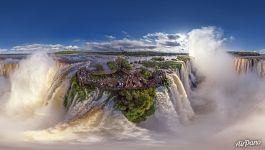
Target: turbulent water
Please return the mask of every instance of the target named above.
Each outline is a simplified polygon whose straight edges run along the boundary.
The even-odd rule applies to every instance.
[[[226,53],[219,36],[215,36],[215,30],[211,28],[203,28],[190,32],[190,53],[193,58],[192,61],[182,62],[182,67],[174,72],[168,73],[167,77],[171,82],[170,87],[157,87],[155,100],[156,112],[145,121],[138,124],[131,123],[118,111],[113,108],[113,96],[108,92],[97,89],[91,93],[90,97],[83,101],[79,101],[77,96],[67,101],[66,108],[63,103],[66,92],[69,86],[69,81],[79,67],[90,67],[92,60],[70,63],[62,63],[56,58],[43,53],[36,53],[14,63],[2,62],[0,71],[1,75],[0,82],[0,97],[1,101],[0,116],[0,148],[5,149],[88,149],[173,149],[233,149],[237,140],[246,139],[255,139],[264,140],[265,130],[263,126],[265,114],[264,73],[264,61],[260,58],[236,58]],[[255,148],[265,148],[261,146]]]

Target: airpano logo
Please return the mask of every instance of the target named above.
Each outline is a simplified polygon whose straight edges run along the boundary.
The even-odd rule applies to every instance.
[[[252,147],[259,146],[263,143],[262,142],[261,140],[245,139],[243,140],[239,140],[235,142],[235,147],[238,148],[243,148]]]

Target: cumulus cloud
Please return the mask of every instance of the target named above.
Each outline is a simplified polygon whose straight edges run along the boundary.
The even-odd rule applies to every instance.
[[[1,49],[0,47],[0,53],[5,53],[9,50],[7,49]]]
[[[185,52],[187,40],[187,35],[185,34],[180,34],[178,33],[174,34],[170,34],[158,32],[156,33],[150,33],[138,39],[131,39],[127,38],[121,39],[120,40],[116,39],[110,41],[94,42],[86,42],[85,47],[85,49],[99,51],[116,51],[120,50],[133,51],[135,50],[140,51],[145,51],[143,50],[150,51],[154,51],[175,52]]]
[[[170,34],[159,32],[150,34],[148,34],[143,37],[143,38],[145,41],[155,43],[157,47],[162,49],[165,48],[170,48],[174,50],[177,50],[184,49],[185,46],[186,48],[187,39],[187,35],[185,34],[178,33],[174,34]]]
[[[27,44],[29,45],[25,45],[15,46],[13,47],[9,50],[7,51],[10,53],[30,53],[35,51],[39,51],[54,52],[64,50],[77,50],[80,48],[77,46],[69,45],[67,46],[59,44]]]
[[[106,35],[107,40],[101,41],[93,41],[83,42],[82,40],[81,46],[72,45],[52,44],[31,44],[15,46],[9,49],[0,49],[0,53],[30,53],[36,51],[40,51],[53,52],[65,50],[77,50],[100,51],[118,51],[122,50],[129,51],[151,51],[174,52],[187,52],[187,43],[188,35],[183,33],[177,33],[171,34],[159,32],[153,33],[149,33],[139,38],[135,39],[130,38],[127,32],[122,33],[127,37],[118,40],[115,36],[111,35]]]
[[[115,40],[107,42],[87,42],[86,45],[86,49],[90,50],[101,51],[109,51],[126,50],[132,51],[135,50],[151,50],[155,49],[155,46],[151,44],[148,44],[140,40],[130,40],[126,38],[125,39],[119,40]]]

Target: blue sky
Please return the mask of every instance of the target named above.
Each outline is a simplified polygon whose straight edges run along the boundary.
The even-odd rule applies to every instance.
[[[187,32],[195,28],[199,28],[205,26],[215,26],[223,30],[225,37],[234,37],[228,42],[228,46],[234,49],[252,49],[257,50],[265,48],[265,12],[264,8],[265,4],[262,0],[228,0],[218,1],[214,0],[129,0],[49,0],[0,0],[0,48],[4,48],[9,49],[15,46],[31,44],[50,44],[73,45],[81,46],[88,42],[94,42],[115,40],[127,38],[132,40],[139,39],[148,34],[159,32],[170,34],[174,34],[180,32]]]

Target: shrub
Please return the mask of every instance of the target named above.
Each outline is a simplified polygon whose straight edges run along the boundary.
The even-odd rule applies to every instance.
[[[103,71],[104,70],[102,65],[100,64],[95,64],[95,67],[97,71]]]
[[[116,100],[115,101],[115,108],[121,111],[129,121],[136,123],[138,123],[147,119],[148,116],[152,115],[155,111],[155,100],[154,102],[155,94],[155,89],[153,88],[148,88],[150,89],[140,90],[125,90],[118,92],[118,95]]]
[[[174,70],[178,68],[180,69],[182,65],[180,65],[182,64],[176,61],[168,60],[170,61],[163,61],[159,62],[155,61],[144,61],[143,60],[142,65],[149,68],[162,69],[169,69]]]
[[[163,57],[154,57],[150,60],[157,61],[164,61],[166,59]]]
[[[147,61],[143,61],[142,64],[142,65],[149,68],[153,68],[157,67],[157,63],[153,61],[149,61],[151,60]]]
[[[118,68],[118,67],[115,61],[111,61],[107,62],[107,64],[110,70],[117,70]]]
[[[122,69],[131,70],[132,68],[131,64],[125,59],[121,57],[118,57],[115,61],[119,69]]]
[[[141,67],[141,73],[144,78],[144,79],[148,79],[152,76],[152,72],[149,70],[143,67]]]
[[[163,61],[165,62],[158,63],[159,68],[162,69],[170,69],[174,70],[178,68],[181,68],[182,64],[179,63],[175,61]]]

